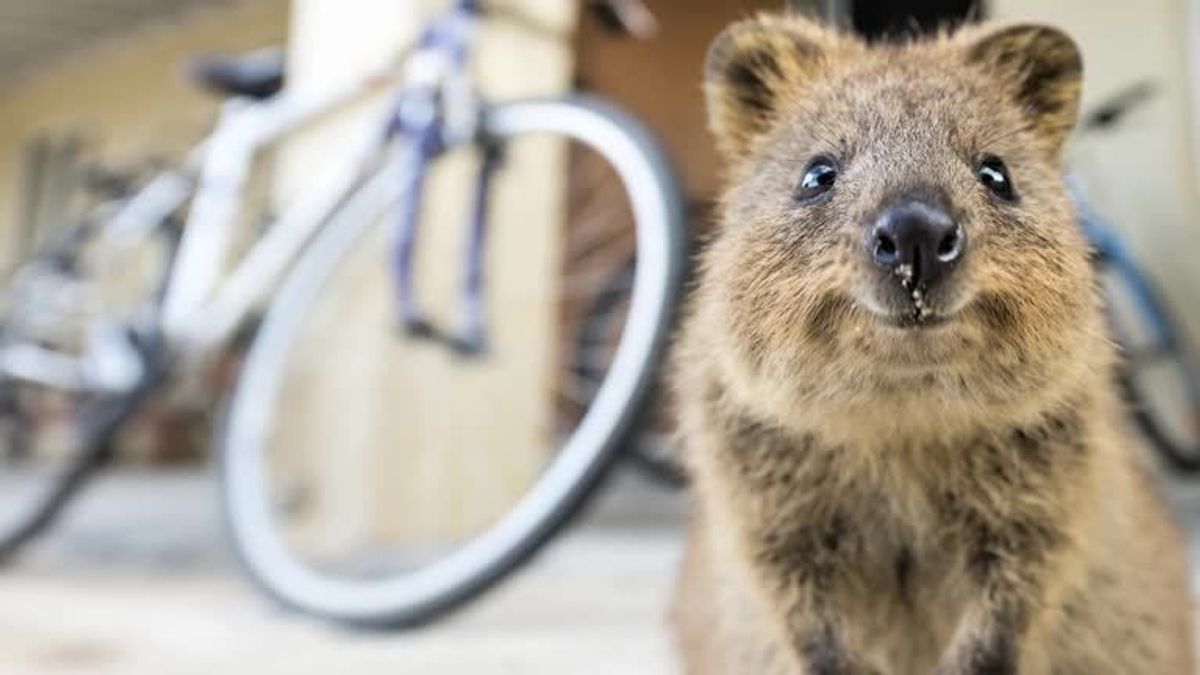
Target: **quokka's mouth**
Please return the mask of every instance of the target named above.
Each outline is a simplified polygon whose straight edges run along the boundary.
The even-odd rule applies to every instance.
[[[954,320],[954,315],[937,314],[926,311],[916,311],[909,313],[885,314],[873,314],[876,321],[888,327],[909,330],[915,330],[930,329],[946,325]]]
[[[968,303],[961,292],[956,292],[952,289],[940,289],[934,298],[923,287],[904,284],[898,289],[892,286],[887,293],[874,292],[866,298],[866,302],[859,303],[879,325],[889,328],[918,331],[939,328],[953,323],[960,318]]]

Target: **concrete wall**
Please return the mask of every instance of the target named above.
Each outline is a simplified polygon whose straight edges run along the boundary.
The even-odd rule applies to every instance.
[[[84,153],[120,165],[150,157],[170,158],[179,154],[205,132],[215,109],[215,99],[188,86],[180,75],[180,67],[190,56],[210,52],[237,52],[264,46],[281,44],[287,37],[288,3],[284,0],[256,0],[225,8],[196,11],[169,25],[150,25],[109,44],[100,44],[47,67],[9,89],[0,90],[0,261],[10,261],[20,229],[22,160],[28,142],[41,133],[78,134],[85,143]]]

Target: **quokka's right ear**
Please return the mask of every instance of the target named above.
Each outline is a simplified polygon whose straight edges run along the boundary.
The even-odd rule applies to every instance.
[[[1028,117],[1033,129],[1050,141],[1050,146],[1055,152],[1059,152],[1077,121],[1083,80],[1083,63],[1079,49],[1069,36],[1055,28],[1034,24],[1014,24],[986,30],[981,34],[968,32],[968,60],[985,68],[992,78],[1006,88]]]
[[[757,138],[769,129],[786,98],[804,87],[806,81],[818,74],[841,39],[837,34],[814,23],[797,17],[761,16],[734,24],[721,33],[710,47],[705,68],[705,86],[709,123],[720,150],[729,158],[741,157]]]

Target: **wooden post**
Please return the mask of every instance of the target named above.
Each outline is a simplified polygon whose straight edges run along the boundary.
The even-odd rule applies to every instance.
[[[289,457],[284,468],[309,480],[297,492],[308,511],[298,534],[308,546],[329,551],[383,537],[392,541],[450,539],[489,524],[526,490],[547,458],[553,410],[548,388],[555,371],[556,292],[565,181],[565,150],[542,139],[514,147],[494,193],[488,250],[488,295],[492,351],[482,360],[464,360],[441,347],[397,338],[393,323],[393,296],[387,260],[391,231],[383,226],[334,280],[337,293],[319,308],[303,341],[303,357],[286,385],[287,405],[274,446]],[[390,62],[434,6],[391,0],[294,1],[289,86],[316,90]],[[507,4],[560,33],[557,39],[512,25],[487,25],[475,66],[485,94],[492,100],[561,93],[571,80],[570,33],[574,18],[573,6],[560,0],[522,0]],[[438,164],[428,184],[418,249],[418,281],[423,302],[438,321],[451,326],[457,308],[466,221],[477,157],[458,152]],[[278,156],[278,194],[296,195],[325,158],[334,156],[360,124],[377,124],[384,101],[377,101],[291,141]]]

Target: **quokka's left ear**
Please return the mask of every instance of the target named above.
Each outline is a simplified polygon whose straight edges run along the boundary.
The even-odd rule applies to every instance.
[[[1076,124],[1079,109],[1083,75],[1082,57],[1074,41],[1062,31],[1043,25],[1020,24],[1001,27],[980,33],[971,33],[966,36],[968,61],[982,67],[990,74],[997,77],[1026,112],[1034,126],[1050,143],[1053,151],[1058,152]]]

